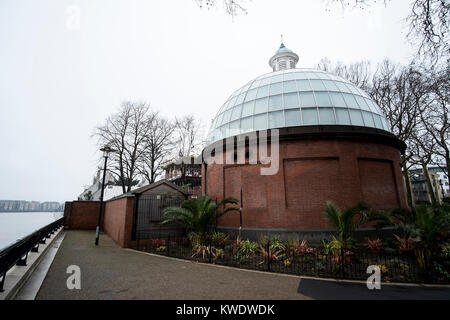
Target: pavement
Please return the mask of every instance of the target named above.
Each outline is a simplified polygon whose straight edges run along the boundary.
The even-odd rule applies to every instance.
[[[99,247],[94,246],[95,233],[90,231],[67,231],[36,297],[37,300],[54,300],[153,299],[207,300],[214,299],[236,300],[245,299],[249,300],[274,299],[280,300],[333,299],[450,299],[450,286],[431,286],[409,285],[395,286],[382,284],[382,290],[370,290],[362,283],[324,280],[232,268],[199,263],[154,255],[121,248],[103,233],[100,237]],[[66,269],[72,265],[79,266],[81,273],[81,289],[68,289],[66,282],[71,275]]]

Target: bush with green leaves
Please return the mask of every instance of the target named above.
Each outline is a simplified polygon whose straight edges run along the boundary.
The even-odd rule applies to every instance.
[[[324,215],[331,223],[336,229],[337,237],[333,236],[332,241],[335,247],[338,246],[348,248],[352,246],[354,242],[353,238],[353,234],[356,229],[363,223],[367,221],[368,215],[371,210],[369,206],[364,203],[360,203],[348,209],[343,212],[332,202],[328,201],[325,208]],[[335,243],[339,241],[339,244]]]
[[[259,243],[253,242],[251,241],[247,239],[248,240],[243,241],[239,250],[240,255],[243,256],[247,258],[253,255],[257,252],[259,247],[258,244]]]

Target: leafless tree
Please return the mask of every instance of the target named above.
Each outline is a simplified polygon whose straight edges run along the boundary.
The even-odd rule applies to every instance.
[[[149,117],[148,122],[150,129],[145,140],[145,149],[143,153],[143,156],[139,164],[138,168],[141,173],[149,183],[154,183],[161,172],[163,163],[169,158],[173,143],[173,133],[176,126],[166,119],[159,117],[156,112],[153,117]]]
[[[429,92],[426,83],[426,77],[413,65],[403,67],[396,65],[386,59],[378,68],[373,77],[369,93],[375,101],[379,105],[390,124],[392,132],[402,141],[410,146],[413,135],[419,128],[420,116],[426,109],[429,105]],[[407,189],[408,202],[411,207],[414,206],[412,191],[409,182],[410,177],[409,172],[409,164],[411,159],[414,154],[410,148],[402,155],[402,167]]]
[[[417,45],[417,52],[419,57],[423,57],[431,62],[434,67],[442,57],[444,61],[450,57],[449,17],[450,5],[450,1],[446,0],[410,0],[411,4],[411,11],[405,19],[410,28],[407,36],[410,42]],[[343,7],[352,6],[364,9],[382,1],[372,0],[328,0],[329,3],[337,2],[341,3]],[[383,0],[384,5],[388,5],[391,0]]]
[[[219,1],[215,0],[195,0],[195,2],[200,6],[198,7],[204,8],[202,7],[210,8],[218,5],[218,2],[222,2],[222,6],[223,5],[226,12],[228,14],[234,17],[235,16],[239,14],[244,14],[248,13],[245,7],[245,0],[223,0]]]
[[[449,180],[450,170],[450,124],[449,120],[450,102],[450,65],[440,70],[432,71],[429,76],[430,103],[429,106],[425,112],[421,114],[421,120],[426,131],[432,138],[434,142],[433,149],[434,155],[435,153],[434,163],[442,168],[447,175],[447,179]],[[444,163],[443,166],[441,159]]]
[[[201,121],[197,120],[193,115],[188,115],[183,117],[175,119],[175,140],[176,146],[174,158],[178,158],[178,160],[185,159],[181,163],[181,175],[184,180],[186,176],[186,170],[187,168],[185,164],[186,160],[199,155],[201,151],[203,144],[201,137],[201,131],[202,125]]]
[[[126,102],[122,103],[120,110],[116,113],[107,118],[106,123],[102,126],[97,127],[94,135],[98,138],[98,145],[108,145],[117,151],[110,154],[109,163],[109,169],[117,181],[121,184],[123,192],[129,192],[139,176],[138,166],[145,150],[145,145],[149,130],[147,114],[149,110],[148,104],[144,102]]]
[[[430,134],[425,128],[423,122],[420,122],[417,128],[414,128],[409,140],[407,141],[409,157],[408,158],[408,164],[410,165],[421,166],[427,192],[429,202],[436,205],[437,198],[435,194],[429,174],[428,167],[432,162],[434,156],[434,152],[435,142],[433,138]]]
[[[371,79],[371,65],[369,61],[365,60],[347,65],[339,61],[333,64],[329,58],[324,58],[320,60],[317,66],[318,69],[329,72],[346,79],[362,89],[368,91],[370,85]]]

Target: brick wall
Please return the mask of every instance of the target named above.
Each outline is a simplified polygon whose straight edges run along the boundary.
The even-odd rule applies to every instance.
[[[74,201],[72,202],[66,202],[64,211],[65,223],[65,229],[90,230],[95,230],[97,225],[99,209],[100,202],[96,201]]]
[[[123,197],[118,199],[106,202],[105,205],[105,212],[103,222],[103,231],[122,247],[129,247],[133,245],[132,238],[133,221],[134,203],[134,197]]]
[[[333,139],[313,139],[309,140],[290,140],[280,141],[280,149],[279,170],[277,174],[269,176],[261,176],[259,170],[262,165],[209,164],[207,168],[207,195],[220,201],[224,196],[232,196],[238,199],[241,187],[243,191],[243,227],[254,228],[324,230],[330,229],[329,222],[322,216],[326,201],[334,201],[340,208],[345,209],[361,201],[368,202],[374,209],[388,209],[394,207],[407,207],[402,175],[400,168],[400,151],[395,147],[387,144],[357,140]],[[233,212],[219,219],[219,225],[225,227],[239,227],[239,214]]]

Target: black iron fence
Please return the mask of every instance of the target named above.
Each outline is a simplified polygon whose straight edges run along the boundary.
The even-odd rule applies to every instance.
[[[4,284],[7,271],[16,265],[22,266],[26,266],[28,256],[29,252],[38,252],[39,248],[39,244],[45,244],[47,239],[59,229],[64,223],[64,218],[62,218],[38,230],[24,238],[5,248],[0,251],[0,292],[4,291]]]
[[[332,252],[321,247],[311,247],[307,249],[285,244],[283,248],[273,248],[269,241],[264,244],[260,244],[252,251],[246,251],[237,245],[236,241],[226,240],[219,243],[211,242],[205,245],[192,246],[189,240],[185,237],[157,237],[151,238],[149,234],[148,240],[140,242],[136,248],[138,250],[152,253],[195,261],[255,270],[283,273],[297,275],[358,280],[366,280],[371,275],[368,271],[368,266],[375,265],[381,270],[382,281],[387,282],[440,283],[450,283],[450,278],[444,274],[437,272],[434,267],[435,260],[424,255],[420,260],[415,252],[403,252],[395,249],[373,251],[366,247],[356,247],[349,249],[342,249]]]

